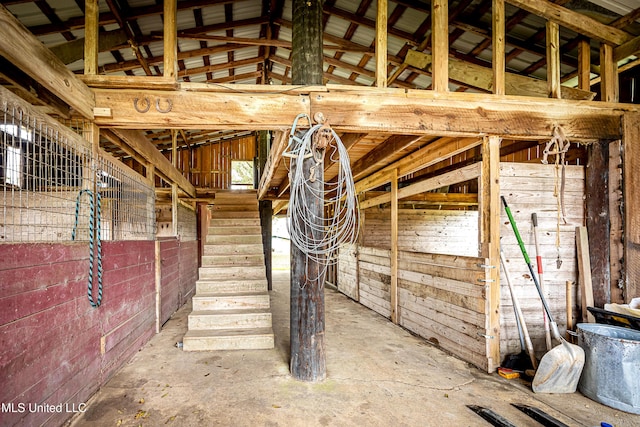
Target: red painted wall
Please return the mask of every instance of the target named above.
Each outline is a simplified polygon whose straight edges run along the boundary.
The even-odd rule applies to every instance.
[[[155,334],[155,241],[126,241],[122,242],[103,242],[103,299],[100,308],[92,308],[87,300],[88,247],[86,243],[60,244],[0,244],[0,405],[0,425],[39,425],[45,422],[57,425],[73,415],[72,411],[84,402],[148,341]],[[197,274],[197,259],[191,260],[192,253],[197,253],[197,242],[169,241],[160,243],[163,255],[166,244],[167,263],[162,263],[162,291],[167,300],[166,309],[169,317],[187,299],[183,296],[194,287]],[[62,412],[32,412],[29,405],[44,404],[53,405],[63,404]]]

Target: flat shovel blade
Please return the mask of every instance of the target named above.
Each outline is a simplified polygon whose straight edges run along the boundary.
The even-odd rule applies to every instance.
[[[571,344],[564,340],[560,344],[545,354],[541,360],[532,383],[532,388],[535,393],[573,393],[576,391],[581,374],[585,361],[585,356],[584,351],[581,347]]]

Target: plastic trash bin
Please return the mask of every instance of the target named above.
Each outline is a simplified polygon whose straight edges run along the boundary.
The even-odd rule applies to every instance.
[[[582,393],[591,399],[617,409],[636,414],[640,414],[640,331],[611,325],[582,323],[577,325],[578,337],[578,344],[585,350],[585,364],[578,387]]]

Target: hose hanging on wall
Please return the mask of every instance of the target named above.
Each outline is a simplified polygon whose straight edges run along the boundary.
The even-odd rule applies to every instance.
[[[301,114],[296,117],[290,133],[288,147],[282,155],[291,159],[290,170],[290,199],[287,214],[287,225],[291,241],[295,246],[307,255],[308,259],[318,263],[321,267],[318,278],[323,277],[328,266],[337,262],[338,249],[343,245],[356,242],[359,230],[358,205],[348,152],[338,135],[325,122],[321,115],[315,119],[321,123],[311,126],[311,119],[305,114]],[[335,180],[329,182],[322,180],[319,186],[309,184],[316,183],[323,174],[317,171],[324,167],[324,153],[330,150],[330,159],[338,165],[338,173]],[[296,136],[299,119],[306,119],[310,127],[302,136]],[[310,207],[319,203],[323,206],[326,216],[320,219]],[[310,164],[309,170],[304,170],[304,165]],[[302,160],[313,158],[311,163]]]
[[[102,261],[101,238],[101,197],[99,191],[94,192],[87,189],[82,189],[78,195],[76,201],[76,210],[75,221],[72,233],[72,240],[75,241],[79,215],[80,203],[83,194],[88,194],[90,206],[89,229],[89,259],[88,290],[87,294],[91,306],[95,308],[99,307],[101,303],[103,290],[102,279]],[[96,272],[97,276],[98,295],[95,301],[93,295],[94,271]],[[94,239],[96,247],[97,251],[94,251]],[[94,253],[96,254],[94,261]]]

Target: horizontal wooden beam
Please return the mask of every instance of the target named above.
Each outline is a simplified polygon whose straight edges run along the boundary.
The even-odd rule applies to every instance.
[[[422,193],[440,188],[446,186],[470,180],[479,177],[480,173],[480,164],[477,163],[434,177],[426,179],[398,190],[398,199],[404,199]],[[391,193],[386,193],[359,203],[360,209],[365,209],[382,204],[387,203],[391,200]]]
[[[630,105],[583,101],[555,100],[526,97],[497,97],[492,95],[465,93],[439,93],[421,90],[400,90],[387,89],[383,92],[354,91],[350,93],[334,91],[310,96],[312,112],[320,111],[331,119],[332,129],[342,132],[384,132],[402,134],[416,134],[440,136],[478,136],[493,134],[514,139],[549,139],[555,126],[561,126],[568,138],[575,140],[619,139],[621,115],[624,110],[638,108]]]
[[[113,129],[113,132],[117,135],[130,147],[151,164],[154,165],[156,173],[162,174],[170,183],[174,183],[190,197],[196,197],[196,192],[195,188],[171,163],[166,157],[159,152],[156,148],[141,131],[124,129]]]
[[[0,54],[32,78],[75,110],[85,118],[93,119],[93,109],[95,105],[93,94],[89,88],[81,81],[48,49],[15,18],[4,6],[0,5],[0,41]]]
[[[632,55],[637,55],[640,51],[640,35],[630,40],[624,44],[619,46],[614,49],[614,60],[618,61],[626,58]]]
[[[291,126],[297,115],[301,113],[310,114],[308,97],[283,94],[270,94],[168,91],[110,90],[96,88],[96,107],[111,109],[112,117],[96,117],[96,124],[102,127],[139,128],[214,129],[218,130],[229,129],[255,130],[284,129]]]
[[[555,22],[580,34],[597,40],[618,46],[630,40],[633,36],[626,32],[611,26],[601,23],[590,17],[555,4],[550,1],[544,0],[505,0],[509,3],[536,15]]]

